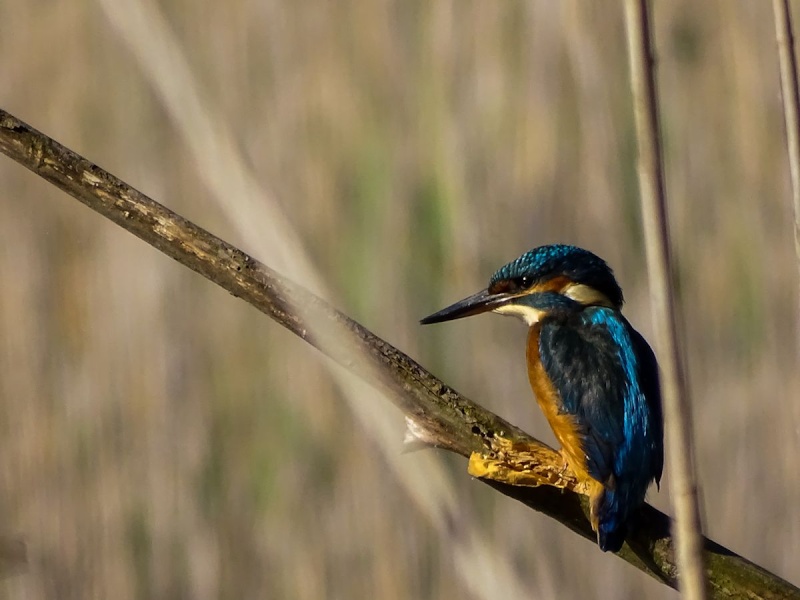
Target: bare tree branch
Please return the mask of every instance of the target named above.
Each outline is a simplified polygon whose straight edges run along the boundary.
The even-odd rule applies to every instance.
[[[587,518],[587,500],[577,492],[573,473],[563,472],[560,454],[447,386],[406,355],[303,288],[282,277],[248,255],[178,215],[68,149],[0,109],[0,151],[174,259],[241,298],[382,391],[408,416],[412,438],[472,458],[471,467],[476,473],[484,456],[496,457],[508,453],[509,468],[547,486],[523,487],[482,479],[497,490],[553,518],[590,541],[596,539]],[[709,579],[715,598],[800,598],[800,589],[711,541],[705,539],[705,556]],[[618,556],[670,586],[676,587],[677,575],[669,518],[647,504],[640,512],[628,542]],[[328,322],[347,335],[334,341],[316,334],[315,323]],[[366,366],[358,355],[368,358]]]
[[[676,311],[671,283],[672,265],[669,239],[666,196],[663,175],[656,86],[653,64],[651,36],[647,0],[627,0],[625,5],[631,85],[637,134],[639,181],[650,288],[651,302],[658,355],[661,369],[668,470],[676,516],[678,561],[681,592],[690,600],[706,599],[706,581],[703,565],[703,550],[697,482],[694,464],[691,410],[688,387],[681,359],[676,322]]]

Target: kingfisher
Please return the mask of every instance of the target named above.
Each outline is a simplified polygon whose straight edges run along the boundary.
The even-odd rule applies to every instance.
[[[530,384],[540,407],[561,446],[561,456],[588,491],[591,523],[601,550],[619,552],[626,537],[629,518],[642,504],[651,481],[659,485],[663,467],[663,426],[658,365],[651,347],[622,314],[623,292],[606,262],[588,250],[563,243],[536,247],[493,273],[488,287],[421,320],[422,324],[438,323],[491,311],[520,318],[529,326],[527,341],[527,367]]]

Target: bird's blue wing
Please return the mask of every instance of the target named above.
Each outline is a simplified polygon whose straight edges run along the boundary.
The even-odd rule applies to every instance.
[[[619,346],[609,334],[607,328],[586,323],[577,317],[565,319],[549,319],[542,322],[539,337],[539,348],[542,365],[561,401],[558,410],[574,417],[582,437],[581,444],[587,459],[587,470],[591,476],[601,482],[605,481],[613,474],[616,451],[624,442],[624,411],[625,375],[620,357]]]
[[[541,363],[563,403],[558,409],[573,416],[579,428],[589,474],[603,483],[611,476],[637,480],[633,486],[645,489],[650,479],[659,479],[663,460],[660,401],[656,361],[647,344],[617,311],[594,306],[564,319],[549,319],[542,322],[539,338]]]

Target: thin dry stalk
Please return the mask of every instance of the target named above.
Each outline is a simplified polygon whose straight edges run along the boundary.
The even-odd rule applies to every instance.
[[[782,96],[786,129],[786,138],[792,189],[793,207],[795,222],[795,246],[799,271],[800,269],[800,93],[798,86],[797,64],[794,49],[794,41],[791,12],[788,0],[773,0],[773,5],[780,69]]]
[[[681,361],[676,322],[676,309],[670,281],[672,273],[665,188],[663,175],[656,88],[653,64],[650,25],[646,0],[627,0],[625,6],[631,82],[638,144],[638,170],[653,318],[661,370],[669,478],[673,489],[677,528],[676,532],[680,588],[687,599],[702,600],[708,595],[704,566],[699,504],[693,456],[693,438],[688,386]]]
[[[293,273],[296,278],[325,297],[326,283],[314,267],[291,223],[264,184],[253,172],[225,122],[214,114],[204,96],[182,48],[158,4],[148,0],[121,3],[110,0],[97,0],[107,18],[131,53],[171,119],[198,167],[197,172],[217,204],[249,246],[276,258],[281,269]],[[422,513],[426,515],[443,539],[449,536],[459,568],[457,572],[479,599],[491,596],[485,578],[478,578],[478,560],[493,573],[491,594],[501,590],[512,596],[522,594],[524,589],[502,547],[490,548],[490,539],[468,518],[459,536],[453,536],[448,524],[464,515],[467,509],[458,506],[452,483],[441,466],[433,458],[417,461],[417,472],[412,472],[400,458],[391,432],[395,422],[395,415],[381,410],[372,402],[373,390],[361,385],[346,371],[328,365],[330,373],[365,432],[383,453],[396,478]],[[328,321],[312,322],[308,328],[317,339],[338,339],[340,334]],[[436,481],[437,485],[419,485],[418,479]],[[363,358],[354,354],[354,360],[364,363]],[[487,565],[487,556],[491,556],[491,566]],[[475,544],[480,540],[480,553]]]

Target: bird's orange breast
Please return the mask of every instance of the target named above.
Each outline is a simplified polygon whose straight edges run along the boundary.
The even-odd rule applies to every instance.
[[[582,446],[582,438],[581,429],[576,417],[563,410],[561,399],[551,380],[545,371],[541,361],[539,346],[540,324],[530,327],[527,345],[527,361],[529,380],[539,406],[547,419],[550,426],[562,447],[562,452],[570,467],[582,482],[596,481],[588,474],[587,458]]]

